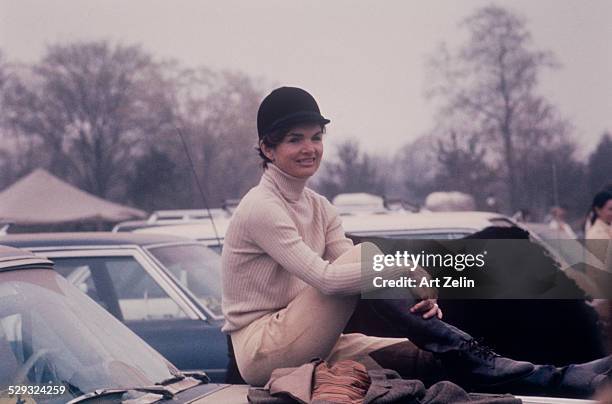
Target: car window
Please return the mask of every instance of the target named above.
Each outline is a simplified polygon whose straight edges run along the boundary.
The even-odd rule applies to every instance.
[[[179,306],[159,285],[141,265],[131,256],[119,257],[53,258],[58,272],[93,299],[118,318],[125,321],[170,319],[178,319],[187,318],[186,314]]]
[[[187,245],[172,245],[147,248],[149,252],[165,267],[180,284],[188,289],[216,316],[222,316],[221,303],[221,260],[219,255],[203,245],[199,244],[191,244]]]

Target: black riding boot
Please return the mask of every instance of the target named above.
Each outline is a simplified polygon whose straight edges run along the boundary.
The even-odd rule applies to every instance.
[[[536,369],[532,363],[515,361],[496,354],[487,348],[480,345],[468,334],[451,325],[436,318],[428,319],[423,319],[421,315],[409,313],[409,303],[405,300],[370,300],[373,311],[421,349],[431,352],[439,359],[453,380],[476,387],[505,383],[526,376]]]
[[[582,364],[557,367],[550,365],[535,365],[533,371],[526,376],[511,382],[499,385],[488,391],[501,392],[511,391],[515,394],[534,395],[542,395],[572,398],[587,398],[592,396],[596,391],[607,383],[612,382],[612,355],[604,358]]]

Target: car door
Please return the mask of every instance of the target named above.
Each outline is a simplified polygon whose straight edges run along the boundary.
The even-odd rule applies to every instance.
[[[56,270],[97,302],[114,316],[121,321],[178,367],[184,370],[203,370],[215,381],[224,381],[227,364],[227,348],[225,336],[220,331],[221,321],[207,318],[191,301],[184,296],[171,277],[168,276],[137,248],[116,248],[111,249],[70,250],[60,251],[45,251],[41,253],[53,260],[56,266]]]

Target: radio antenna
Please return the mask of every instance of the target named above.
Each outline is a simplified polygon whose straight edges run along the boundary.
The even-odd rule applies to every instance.
[[[185,139],[181,130],[176,126],[176,130],[181,140],[183,147],[188,159],[190,167],[198,189],[209,217],[213,230],[216,239],[219,246],[221,246],[221,240],[217,228],[206,197],[203,191],[199,178],[195,169],[195,166],[190,153]]]

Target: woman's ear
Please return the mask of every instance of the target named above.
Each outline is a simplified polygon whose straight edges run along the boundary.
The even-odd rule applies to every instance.
[[[259,146],[263,153],[270,161],[274,162],[275,158],[274,157],[274,149],[269,147],[262,141],[260,141],[259,144]]]

